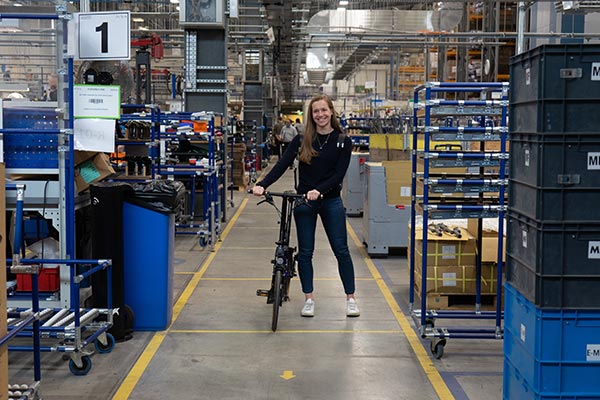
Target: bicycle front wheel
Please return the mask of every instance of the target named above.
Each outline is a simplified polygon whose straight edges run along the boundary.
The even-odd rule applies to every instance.
[[[272,325],[272,331],[275,332],[277,328],[278,323],[279,309],[282,303],[283,295],[283,276],[281,270],[276,270],[273,279],[273,302]]]

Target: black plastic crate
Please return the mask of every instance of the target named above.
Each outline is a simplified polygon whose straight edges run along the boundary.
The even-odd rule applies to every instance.
[[[600,285],[600,223],[561,224],[539,223],[524,216],[509,212],[507,219],[507,236],[506,279],[533,303],[540,307],[553,308],[569,308],[600,309],[600,297],[597,292]]]
[[[600,103],[600,44],[558,44],[556,45],[543,45],[511,58],[510,71],[510,89],[509,127],[511,133],[516,132],[600,132],[600,114],[598,110]]]
[[[600,221],[600,213],[595,212],[597,207],[596,200],[600,194],[600,133],[574,134],[552,133],[539,133],[537,134],[516,134],[512,136],[511,142],[509,166],[511,172],[509,189],[509,208],[531,218],[543,221]]]

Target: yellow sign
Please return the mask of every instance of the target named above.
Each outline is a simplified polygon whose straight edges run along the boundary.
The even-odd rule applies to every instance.
[[[286,380],[288,380],[292,379],[296,377],[297,376],[293,374],[293,371],[289,370],[285,370],[281,376],[280,374],[280,377]]]

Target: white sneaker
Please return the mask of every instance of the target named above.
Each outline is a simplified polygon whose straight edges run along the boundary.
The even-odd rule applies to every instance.
[[[305,302],[301,312],[302,317],[313,317],[314,315],[315,302],[311,299],[307,299]]]
[[[349,298],[351,299],[347,299],[346,305],[347,309],[347,311],[346,315],[349,317],[356,317],[360,316],[360,311],[354,298]]]

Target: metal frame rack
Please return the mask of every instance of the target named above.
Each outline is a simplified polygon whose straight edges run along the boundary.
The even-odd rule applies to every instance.
[[[165,177],[170,180],[178,176],[190,178],[190,214],[187,218],[189,223],[176,223],[176,234],[186,234],[199,235],[199,244],[203,247],[209,245],[212,251],[220,234],[220,227],[221,209],[225,207],[220,200],[219,180],[225,174],[219,174],[220,166],[216,163],[217,145],[216,141],[217,129],[215,123],[217,118],[221,118],[220,125],[221,129],[226,129],[223,116],[212,113],[199,112],[200,113],[170,114],[159,115],[159,121],[163,122],[183,119],[195,122],[204,122],[208,128],[206,132],[194,132],[186,134],[186,138],[200,138],[208,142],[208,164],[182,165],[173,165],[167,164],[170,158],[167,142],[179,139],[182,134],[178,132],[174,133],[164,132],[160,128],[155,137],[159,145],[159,157],[153,168],[153,177]],[[203,222],[199,224],[194,222],[195,218],[194,211],[194,198],[196,187],[196,180],[199,176],[202,180],[203,186]]]
[[[257,147],[269,148],[263,143],[259,144],[258,137],[259,128],[256,120],[242,120],[237,122],[241,124],[241,132],[238,126],[238,128],[233,136],[234,142],[238,142],[237,139],[239,138],[241,142],[246,145],[246,151],[244,163],[249,172],[249,182],[252,184],[256,182],[258,177],[258,172],[261,168],[261,158]]]
[[[415,88],[414,95],[412,157],[412,182],[410,254],[410,304],[411,314],[420,330],[421,336],[430,340],[432,354],[437,358],[442,357],[447,338],[468,339],[499,339],[503,337],[501,298],[502,288],[503,221],[506,209],[505,195],[507,182],[506,169],[508,154],[506,148],[507,137],[508,83],[463,83],[429,82]],[[478,240],[476,275],[476,297],[474,310],[427,310],[428,225],[430,219],[479,218],[478,234],[481,238],[481,219],[485,217],[498,218],[497,292],[496,311],[481,311],[481,240]],[[415,287],[416,217],[418,210],[422,215],[421,260],[422,270],[420,286],[422,290],[420,308],[414,309]],[[465,143],[480,142],[483,150],[487,141],[500,141],[500,152],[474,152],[457,150],[451,145],[431,148],[431,141],[449,141]],[[473,167],[478,170],[477,174],[450,178],[436,179],[429,174],[432,167]],[[476,319],[495,320],[495,327],[435,327],[435,319],[472,320]],[[483,167],[498,166],[498,178],[490,179],[483,172]],[[469,94],[479,96],[478,100],[455,100]],[[459,197],[430,196],[439,192],[452,193]],[[417,193],[417,181],[421,183],[423,192]],[[472,122],[463,127],[461,118]],[[422,150],[418,147],[422,139]]]
[[[67,54],[68,23],[71,17],[66,10],[66,2],[56,6],[56,14],[3,14],[2,18],[15,19],[56,20],[56,43],[58,82],[58,105],[50,103],[38,106],[28,103],[36,113],[35,109],[44,108],[52,110],[51,117],[45,120],[46,115],[41,116],[41,122],[0,129],[0,133],[4,134],[4,146],[8,154],[16,153],[18,158],[12,161],[27,160],[25,164],[13,163],[14,169],[7,161],[7,173],[48,174],[58,175],[58,183],[38,180],[27,181],[28,192],[34,201],[30,203],[24,198],[25,184],[20,181],[15,195],[9,194],[6,199],[9,206],[14,206],[17,213],[13,257],[7,260],[13,272],[38,274],[45,264],[58,264],[60,273],[60,289],[51,300],[40,300],[37,291],[37,280],[32,279],[32,293],[21,299],[10,299],[6,302],[12,309],[10,315],[16,317],[8,328],[13,336],[33,337],[34,346],[9,346],[9,350],[24,351],[54,351],[71,353],[70,368],[74,374],[86,374],[91,369],[91,360],[83,348],[95,341],[98,352],[109,353],[114,345],[114,338],[106,332],[112,324],[112,308],[80,310],[80,283],[94,273],[109,266],[109,260],[75,260],[75,209],[81,199],[75,197],[73,122],[73,58]],[[21,259],[20,248],[22,241],[21,225],[24,210],[40,211],[43,218],[51,218],[59,233],[60,241],[59,257],[52,259]],[[56,346],[38,346],[41,338],[60,339],[67,343]],[[97,265],[84,273],[76,275],[75,268],[81,265]],[[32,314],[36,320],[31,328],[27,326]],[[45,320],[42,327],[37,326],[41,320]],[[102,314],[104,320],[96,322]],[[93,332],[84,338],[82,334]],[[34,307],[28,308],[33,301]]]

